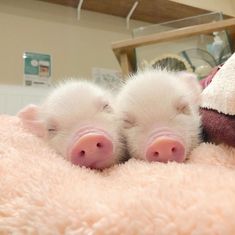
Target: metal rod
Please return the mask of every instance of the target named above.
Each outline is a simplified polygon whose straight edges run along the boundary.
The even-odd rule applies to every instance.
[[[77,7],[77,20],[79,21],[80,20],[81,8],[84,0],[80,0]]]
[[[133,5],[131,9],[126,18],[126,25],[127,29],[129,29],[129,25],[130,19],[139,2],[137,0]]]

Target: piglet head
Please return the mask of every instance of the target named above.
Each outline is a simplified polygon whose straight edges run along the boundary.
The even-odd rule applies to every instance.
[[[130,156],[149,161],[169,162],[170,161],[183,162],[191,150],[199,143],[200,121],[199,111],[200,93],[201,89],[199,84],[195,75],[186,72],[176,73],[159,70],[147,70],[137,74],[128,80],[126,84],[118,96],[116,104],[119,116],[122,121],[123,134],[125,138]]]
[[[120,155],[122,151],[119,135],[119,126],[121,125],[116,117],[112,104],[112,97],[108,92],[87,81],[74,81],[73,80],[64,83],[57,87],[46,99],[40,106],[30,105],[21,110],[18,114],[22,121],[25,128],[35,135],[46,140],[50,146],[66,159],[75,165],[84,166],[89,168],[102,169],[109,167],[119,161]]]

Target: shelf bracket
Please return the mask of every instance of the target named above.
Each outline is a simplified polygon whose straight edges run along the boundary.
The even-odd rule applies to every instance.
[[[130,19],[137,6],[139,3],[137,0],[133,5],[131,9],[126,18],[126,25],[127,29],[129,29]]]
[[[82,5],[84,0],[80,0],[77,7],[77,20],[79,21],[80,20],[81,10]]]

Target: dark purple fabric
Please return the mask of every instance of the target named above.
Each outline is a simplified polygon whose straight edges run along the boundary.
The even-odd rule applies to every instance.
[[[203,132],[204,141],[209,142],[211,142],[217,144],[222,143],[235,147],[235,115],[226,115],[222,113],[220,113],[214,110],[204,109],[206,108],[201,108],[200,111],[202,116],[202,120]]]

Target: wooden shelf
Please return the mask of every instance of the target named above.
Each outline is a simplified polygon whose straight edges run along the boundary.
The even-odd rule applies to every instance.
[[[123,41],[115,42],[112,45],[112,49],[120,64],[122,71],[125,76],[135,71],[136,69],[136,61],[135,48],[150,45],[156,43],[171,41],[178,39],[185,38],[196,35],[200,34],[204,34],[211,33],[216,31],[227,30],[235,31],[235,18],[233,18],[215,22],[202,24],[194,26],[186,27],[174,30],[158,33],[146,36],[143,36],[136,38]]]
[[[157,23],[163,22],[180,19],[207,13],[211,11],[195,7],[190,6],[183,4],[168,0],[138,0],[139,3],[133,14],[131,18],[132,19],[148,22],[156,24]],[[128,14],[136,0],[84,0],[82,5],[82,9],[117,16],[125,18]],[[78,6],[79,0],[39,0],[42,1],[72,7],[76,8]]]

